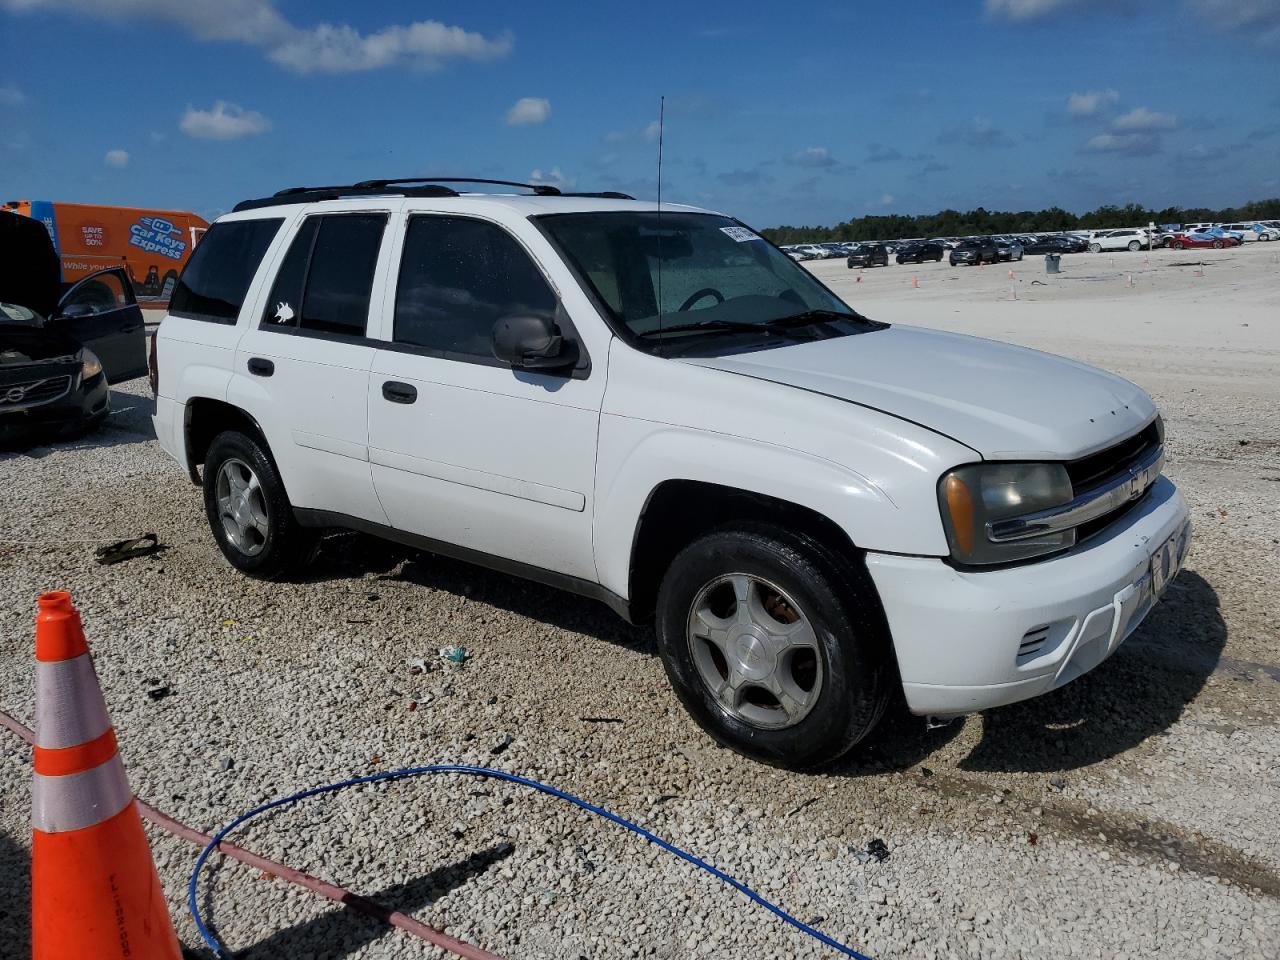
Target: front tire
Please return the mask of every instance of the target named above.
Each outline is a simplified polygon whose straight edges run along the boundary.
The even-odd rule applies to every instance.
[[[1088,248],[1090,253],[1097,253],[1101,252],[1101,248],[1100,244],[1095,243],[1091,243]]]
[[[1215,239],[1212,244],[1214,249],[1222,249],[1224,245],[1222,240],[1219,239]]]
[[[1134,252],[1138,252],[1141,248],[1141,243],[1137,240],[1129,242],[1128,247],[1129,251]]]
[[[840,562],[816,541],[774,527],[750,525],[713,532],[690,544],[673,560],[659,590],[656,618],[658,644],[669,679],[689,714],[714,740],[758,762],[805,770],[838,759],[875,727],[889,699],[892,676],[890,643],[874,590],[866,571],[843,571]]]
[[[315,542],[314,534],[297,523],[282,482],[262,440],[238,431],[225,431],[214,438],[206,455],[203,473],[203,484],[206,513],[214,538],[226,559],[236,568],[253,577],[266,580],[280,580],[300,570],[308,559]]]

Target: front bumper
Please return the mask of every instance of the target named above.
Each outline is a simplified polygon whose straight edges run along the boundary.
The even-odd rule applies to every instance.
[[[956,569],[939,559],[868,553],[866,560],[888,618],[908,707],[916,714],[956,715],[1032,698],[1068,683],[1100,664],[1136,629],[1158,597],[1160,577],[1152,578],[1152,554],[1170,543],[1171,578],[1186,558],[1190,537],[1189,511],[1180,493],[1166,477],[1159,478],[1141,503],[1109,530],[1064,555],[1041,562],[999,570],[972,572]]]
[[[104,419],[110,411],[110,390],[104,375],[100,373],[84,380],[77,374],[70,374],[72,382],[66,393],[56,399],[13,410],[0,410],[0,443],[6,445],[36,441],[62,433],[85,430]]]

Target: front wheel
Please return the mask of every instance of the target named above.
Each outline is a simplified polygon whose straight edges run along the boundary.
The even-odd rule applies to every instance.
[[[1176,250],[1180,250],[1184,249],[1185,244],[1181,241],[1170,241],[1170,247]]]
[[[268,580],[281,579],[299,570],[305,563],[315,542],[312,533],[298,524],[275,465],[259,439],[237,431],[227,431],[215,436],[206,456],[203,473],[203,487],[207,517],[214,537],[227,560],[239,570],[256,578]]]
[[[1129,242],[1128,247],[1129,251],[1134,252],[1138,252],[1141,248],[1141,243],[1135,240]]]
[[[1090,253],[1097,253],[1101,252],[1101,248],[1100,244],[1095,243],[1091,243],[1088,248]]]
[[[1215,239],[1212,244],[1213,249],[1222,249],[1224,245],[1222,240],[1218,239]]]
[[[656,620],[658,644],[669,679],[690,715],[718,742],[760,762],[805,770],[839,758],[875,727],[888,701],[892,677],[890,645],[873,587],[865,572],[843,571],[838,561],[816,542],[771,526],[745,526],[714,532],[690,544],[673,560],[659,591]]]

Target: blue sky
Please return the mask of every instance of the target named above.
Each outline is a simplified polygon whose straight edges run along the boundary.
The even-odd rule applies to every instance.
[[[922,213],[944,208],[1028,209],[1056,204],[1079,212],[1107,202],[1225,206],[1280,194],[1280,0],[923,0],[911,5],[826,1],[797,4],[685,3],[339,3],[328,0],[0,0],[0,32],[7,53],[0,69],[0,198],[69,200],[190,209],[210,215],[284,186],[427,174],[539,179],[583,189],[620,189],[649,198],[655,191],[657,99],[667,96],[664,197],[720,208],[756,225],[827,224],[870,213]]]

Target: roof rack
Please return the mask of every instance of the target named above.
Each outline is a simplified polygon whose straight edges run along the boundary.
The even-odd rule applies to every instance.
[[[566,192],[550,184],[533,184],[511,181],[491,179],[440,177],[423,177],[381,180],[368,180],[355,184],[359,188],[383,188],[408,184],[481,184],[516,187],[529,190],[537,196],[555,196],[635,200],[631,195],[614,191],[590,192]]]
[[[235,205],[232,212],[237,212],[271,206],[307,203],[353,197],[396,195],[408,197],[457,197],[460,193],[445,184],[482,184],[517,187],[529,190],[536,196],[593,198],[631,200],[635,198],[624,193],[612,191],[594,192],[563,192],[554,186],[546,184],[531,184],[502,180],[471,178],[422,178],[413,178],[365,180],[350,185],[306,186],[285,188],[268,197],[244,200]]]

